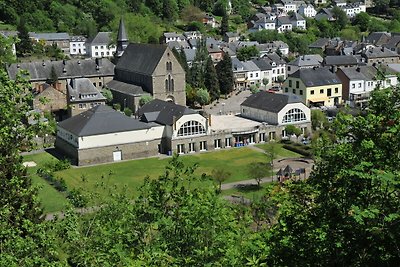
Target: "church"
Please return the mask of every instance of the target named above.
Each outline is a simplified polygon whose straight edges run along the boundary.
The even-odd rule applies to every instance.
[[[170,48],[168,46],[159,44],[149,44],[129,43],[126,32],[123,20],[121,18],[118,35],[116,56],[117,62],[114,72],[114,79],[106,85],[112,92],[115,103],[119,103],[123,109],[127,107],[136,112],[139,107],[139,101],[142,96],[149,95],[154,99],[158,99],[171,102],[180,105],[186,105],[186,98],[185,89],[186,85],[185,78],[185,72]]]

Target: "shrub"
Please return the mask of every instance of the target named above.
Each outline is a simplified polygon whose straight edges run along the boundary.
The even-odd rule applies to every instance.
[[[83,194],[81,189],[74,189],[70,191],[67,197],[73,206],[77,208],[81,208],[86,206],[88,202],[88,201],[87,197]]]
[[[298,146],[291,144],[284,144],[283,147],[284,148],[293,152],[295,152],[302,155],[306,157],[311,157],[312,155],[312,154],[309,148],[306,150],[304,147]]]

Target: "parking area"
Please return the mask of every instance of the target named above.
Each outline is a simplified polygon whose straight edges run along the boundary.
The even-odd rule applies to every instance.
[[[226,99],[221,99],[217,102],[213,102],[213,103],[204,107],[204,109],[208,114],[217,115],[227,115],[240,113],[240,105],[247,97],[251,95],[251,94],[250,90],[246,90],[244,91],[240,91],[237,95],[235,91],[231,96]]]

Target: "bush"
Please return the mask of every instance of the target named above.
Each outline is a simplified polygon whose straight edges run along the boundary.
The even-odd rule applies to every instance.
[[[70,191],[67,197],[73,206],[77,208],[81,208],[86,206],[88,202],[88,201],[87,197],[83,194],[81,189],[74,189]]]
[[[312,155],[312,154],[309,147],[308,146],[306,150],[305,147],[295,145],[291,144],[284,144],[283,147],[284,148],[291,151],[302,155],[306,157],[311,157]]]

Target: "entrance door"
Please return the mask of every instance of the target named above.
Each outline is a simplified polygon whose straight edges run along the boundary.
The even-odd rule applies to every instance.
[[[116,161],[121,161],[122,159],[122,151],[114,151],[113,154],[113,160]]]

